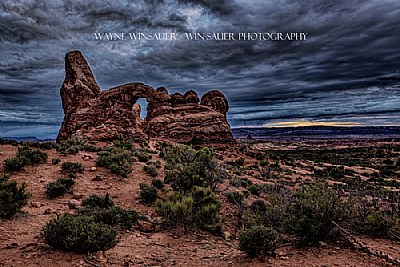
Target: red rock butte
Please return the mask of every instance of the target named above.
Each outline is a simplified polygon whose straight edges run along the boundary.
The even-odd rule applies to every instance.
[[[189,90],[185,94],[175,93],[170,95],[165,87],[155,89],[142,83],[129,83],[105,90],[100,89],[87,62],[80,51],[73,51],[66,54],[65,59],[65,67],[66,75],[60,91],[64,113],[64,119],[56,141],[72,138],[78,138],[95,141],[103,141],[112,140],[121,135],[131,138],[160,138],[182,143],[190,142],[194,138],[198,138],[206,143],[230,143],[234,141],[226,115],[229,105],[225,96],[219,90],[212,90],[203,95],[201,102],[195,91]],[[143,121],[140,117],[141,107],[136,103],[139,98],[144,98],[148,101],[147,110],[147,116]]]

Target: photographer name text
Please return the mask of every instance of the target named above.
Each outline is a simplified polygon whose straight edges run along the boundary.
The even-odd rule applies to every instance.
[[[130,32],[126,33],[122,32],[119,33],[115,32],[96,32],[94,35],[96,41],[174,41],[178,40],[201,41],[306,41],[309,33],[303,32],[267,32],[263,33],[249,32],[241,32],[237,33],[229,32],[210,32],[206,33],[196,32],[179,33],[163,32],[150,33],[138,32]]]

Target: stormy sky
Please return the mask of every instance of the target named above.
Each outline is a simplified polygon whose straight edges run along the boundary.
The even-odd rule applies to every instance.
[[[62,1],[2,0],[0,7],[0,136],[36,136],[40,138],[55,138],[63,118],[59,89],[64,79],[64,54],[71,50],[81,50],[88,61],[101,88],[105,89],[125,83],[139,81],[154,87],[166,86],[170,93],[196,89],[200,95],[211,89],[219,89],[229,98],[231,108],[227,116],[233,127],[303,125],[317,123],[329,125],[400,125],[400,0],[246,0],[134,0]],[[191,41],[180,39],[173,41],[95,41],[94,32],[170,32],[180,34],[187,32],[308,32],[307,41]]]

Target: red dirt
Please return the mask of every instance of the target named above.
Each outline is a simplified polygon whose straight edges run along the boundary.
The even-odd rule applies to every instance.
[[[16,215],[13,219],[0,221],[0,266],[94,266],[87,262],[82,254],[71,253],[52,250],[39,238],[41,228],[58,213],[72,212],[68,206],[68,199],[83,199],[93,194],[103,195],[109,191],[115,203],[126,208],[132,208],[143,214],[157,217],[153,208],[138,202],[139,184],[143,182],[150,183],[152,178],[143,171],[144,163],[134,162],[133,171],[127,179],[122,179],[112,174],[106,169],[97,167],[97,171],[90,171],[95,165],[97,154],[92,152],[93,159],[85,160],[81,157],[86,153],[81,152],[77,155],[61,156],[54,150],[48,150],[49,158],[47,164],[26,167],[25,171],[12,175],[11,179],[15,179],[19,183],[26,182],[28,190],[32,195],[27,206],[23,207],[23,213]],[[269,258],[263,263],[256,259],[250,259],[243,253],[238,250],[238,240],[233,237],[227,240],[202,232],[196,232],[185,236],[179,230],[148,233],[144,233],[135,228],[120,235],[120,241],[115,247],[107,251],[96,253],[91,261],[95,262],[98,266],[389,266],[385,261],[360,252],[338,247],[330,244],[323,248],[306,249],[302,250],[289,247],[281,247],[278,251],[278,256],[274,258]],[[68,194],[63,197],[52,200],[46,198],[45,193],[46,184],[62,176],[59,165],[52,165],[51,160],[58,157],[65,161],[81,162],[85,168],[85,172],[78,175],[72,194]],[[382,250],[396,258],[400,258],[400,248],[395,242],[388,240],[364,239],[375,249]],[[18,148],[4,144],[0,149],[0,162],[15,156]],[[227,221],[224,231],[234,233],[230,226],[234,210],[226,204],[226,199],[220,194],[226,214]],[[101,175],[103,181],[91,181],[97,175]],[[40,202],[42,207],[34,207],[31,203]],[[153,155],[153,160],[159,159],[157,155]],[[221,187],[229,186],[226,181]]]

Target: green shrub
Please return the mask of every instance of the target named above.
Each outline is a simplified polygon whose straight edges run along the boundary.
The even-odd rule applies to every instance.
[[[247,189],[249,190],[251,194],[258,196],[260,195],[262,191],[259,185],[258,184],[254,184],[252,185]]]
[[[16,157],[14,158],[5,159],[4,164],[4,170],[5,172],[9,172],[11,173],[20,171],[24,169],[24,166],[26,166],[25,160],[18,157]]]
[[[145,150],[140,150],[135,153],[135,155],[141,163],[142,162],[147,162],[153,157]]]
[[[262,226],[254,226],[245,230],[240,234],[239,241],[239,250],[245,252],[248,256],[253,257],[260,256],[263,258],[268,254],[274,254],[278,244],[279,240],[279,235],[274,229]]]
[[[300,238],[301,243],[305,245],[308,244],[314,245],[323,240],[328,238],[334,226],[333,221],[338,223],[344,220],[347,216],[348,207],[346,203],[341,199],[339,193],[328,187],[327,183],[316,183],[304,186],[295,192],[293,194],[292,200],[288,208],[285,224],[287,230]]]
[[[235,161],[235,165],[238,166],[244,166],[244,162],[245,162],[244,158],[240,157],[242,158],[240,158]]]
[[[132,165],[133,161],[132,152],[128,151],[121,148],[114,148],[109,151],[99,153],[96,165],[108,168],[113,173],[119,175],[123,177],[127,177],[132,171]]]
[[[233,191],[231,192],[226,192],[225,195],[228,199],[230,203],[237,205],[242,205],[244,200],[244,197],[242,193],[237,191]]]
[[[74,178],[76,177],[76,173],[82,173],[84,172],[84,168],[82,164],[77,162],[64,162],[61,166],[62,171],[67,174],[70,176],[68,177]]]
[[[153,179],[152,182],[152,186],[156,187],[158,189],[163,190],[165,185],[164,184],[162,181],[163,180],[157,179]]]
[[[161,168],[161,164],[160,160],[156,160],[158,161],[151,161],[146,164],[151,165],[155,167],[157,168],[155,169],[160,169]]]
[[[127,150],[129,151],[134,149],[134,147],[131,139],[129,139],[123,136],[118,136],[116,140],[113,141],[113,145],[115,148],[119,148],[123,150]]]
[[[5,219],[12,217],[15,213],[19,212],[22,207],[27,204],[27,199],[29,198],[29,194],[25,190],[26,186],[24,182],[20,187],[16,181],[12,181],[8,182],[7,179],[2,179],[0,183],[0,217]]]
[[[175,146],[166,150],[165,183],[170,183],[175,190],[184,191],[190,191],[195,186],[208,187],[215,190],[217,184],[223,179],[226,174],[218,165],[212,150],[206,147],[197,151],[187,146]]]
[[[65,214],[49,221],[42,230],[42,235],[46,243],[51,246],[58,249],[83,253],[94,252],[102,250],[106,250],[116,245],[117,241],[117,234],[115,229],[105,224],[96,222],[93,217],[84,215],[73,215]]]
[[[189,228],[192,224],[193,220],[193,199],[191,195],[184,195],[180,193],[176,192],[171,192],[167,195],[169,196],[169,201],[165,202],[159,199],[156,202],[156,210],[164,219],[164,223],[173,227],[182,226],[184,227],[185,233],[187,233]]]
[[[46,163],[48,157],[47,153],[39,150],[33,150],[28,147],[21,147],[23,148],[19,148],[16,157],[24,160],[26,165],[34,165],[39,164]]]
[[[105,193],[107,194],[103,197],[104,196],[94,195],[94,194],[90,196],[82,201],[82,206],[89,209],[96,208],[109,208],[115,205],[110,197],[109,193]]]
[[[362,232],[368,235],[376,237],[388,237],[389,235],[390,230],[394,227],[395,223],[395,219],[387,214],[383,213],[385,212],[376,211],[369,212],[371,213],[366,216],[364,223],[362,227]]]
[[[7,145],[18,146],[19,142],[14,140],[4,139],[0,138],[0,145]]]
[[[237,178],[233,178],[229,180],[229,184],[235,187],[239,188],[241,185],[241,179]]]
[[[252,226],[257,225],[268,227],[275,229],[280,232],[283,231],[283,223],[287,216],[287,211],[289,203],[289,199],[286,195],[280,194],[269,195],[269,202],[267,203],[263,200],[259,199],[252,202],[249,208],[245,213],[243,224],[248,228]]]
[[[57,148],[57,151],[62,155],[72,154],[75,155],[79,153],[81,151],[93,152],[97,152],[101,150],[102,149],[88,144],[84,141],[79,139],[73,138],[71,139],[65,140],[60,142]]]
[[[147,185],[148,184],[142,183],[140,185],[140,197],[142,201],[142,202],[150,204],[155,202],[157,198],[157,191],[156,187]]]
[[[240,178],[240,183],[242,187],[247,188],[252,185],[253,185],[253,182],[247,178],[242,178],[241,180]]]
[[[137,212],[132,210],[126,210],[118,206],[113,206],[106,208],[100,208],[96,207],[89,209],[86,207],[80,210],[79,209],[79,214],[92,216],[96,222],[105,224],[110,226],[114,226],[120,229],[131,229],[132,225],[136,224],[139,216]]]
[[[253,212],[256,213],[263,213],[267,212],[267,203],[263,200],[259,199],[252,202],[250,207]]]
[[[117,227],[123,229],[130,229],[133,224],[137,223],[138,216],[139,216],[137,212],[133,210],[126,210],[120,207],[113,204],[113,202],[108,193],[104,196],[92,195],[88,198],[82,201],[82,207],[79,211],[79,214],[88,215],[92,216],[96,222],[103,223],[108,225]]]
[[[220,204],[214,192],[208,188],[198,187],[194,187],[191,192],[182,193],[180,192],[171,192],[168,194],[169,200],[165,202],[161,200],[156,200],[156,211],[164,218],[164,222],[174,227],[179,226],[183,226],[186,233],[190,226],[196,226],[203,229],[213,231],[220,227],[220,221],[218,215],[220,207]]]
[[[23,170],[25,166],[30,165],[34,165],[44,163],[46,162],[48,157],[47,153],[44,152],[39,150],[33,150],[28,147],[21,147],[23,148],[19,148],[17,154],[15,158],[6,159],[4,162],[4,171],[7,172],[17,172]]]
[[[146,172],[147,173],[152,177],[156,177],[158,174],[156,167],[153,165],[146,165],[145,164],[144,169]]]
[[[69,191],[75,183],[73,179],[69,178],[60,178],[54,182],[47,184],[45,193],[48,198],[55,198],[63,195]]]
[[[52,161],[53,166],[54,165],[58,165],[61,161],[61,159],[59,158],[53,158]]]
[[[107,224],[107,225],[116,226],[122,229],[129,229],[133,226],[132,225],[136,224],[139,216],[137,212],[132,210],[126,210],[121,207],[117,206],[114,206],[107,209],[101,209],[94,213],[93,215],[96,221],[99,222]]]
[[[265,155],[264,155],[260,153],[259,152],[256,156],[256,160],[261,161],[263,161],[265,159]]]
[[[45,193],[48,198],[55,198],[64,195],[68,190],[65,185],[61,183],[56,181],[57,182],[51,182],[47,184],[46,188]]]
[[[31,142],[27,141],[29,142],[23,142],[23,145],[36,148],[43,150],[49,150],[54,148],[58,148],[58,145],[54,142]]]
[[[197,135],[192,137],[191,141],[187,142],[187,145],[191,145],[195,147],[198,147],[204,144],[205,139],[204,136],[197,136]]]

